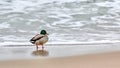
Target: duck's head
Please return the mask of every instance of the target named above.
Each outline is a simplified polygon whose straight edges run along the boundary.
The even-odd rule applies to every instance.
[[[49,34],[45,31],[47,30],[41,30],[40,34],[44,35],[48,35]]]

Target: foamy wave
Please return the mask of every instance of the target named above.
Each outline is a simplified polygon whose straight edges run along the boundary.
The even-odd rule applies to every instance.
[[[18,0],[8,1],[3,1],[5,0],[1,1],[1,4],[7,5],[9,5],[4,8],[2,7],[0,8],[5,9],[11,9],[8,11],[7,12],[25,12],[25,9],[29,7],[34,7],[39,6],[41,4],[48,3],[57,2],[61,3],[68,2],[73,2],[78,0],[39,0],[29,1],[25,0],[27,1],[22,0]],[[30,10],[34,10],[35,9],[31,8]],[[84,0],[79,0],[82,1],[86,1]],[[3,13],[5,13],[4,11]],[[11,10],[12,8],[12,11]]]
[[[119,13],[120,11],[119,9],[120,5],[119,6],[120,1],[118,0],[112,0],[114,1],[108,0],[84,0],[43,0],[18,0],[1,0],[0,3],[1,4],[0,9],[1,13],[0,14],[0,18],[2,21],[0,25],[0,29],[3,29],[0,34],[0,36],[1,40],[6,41],[14,41],[13,43],[14,45],[14,42],[26,42],[36,34],[39,33],[40,29],[46,29],[50,35],[49,34],[50,43],[52,42],[56,44],[57,41],[60,44],[64,42],[66,42],[66,44],[71,44],[76,43],[83,44],[89,43],[87,44],[97,43],[107,42],[109,43],[114,41],[115,40],[120,40],[120,31],[119,33],[120,26],[119,21],[120,21],[119,17],[120,17]],[[101,42],[96,40],[113,40],[113,41],[103,41]],[[11,29],[4,30],[4,28],[9,28]],[[87,41],[91,41],[90,42],[86,42]],[[85,42],[81,42],[84,41],[86,41]],[[71,42],[72,39],[72,43]]]
[[[9,28],[10,28],[10,24],[9,24],[5,22],[0,24],[0,29]]]

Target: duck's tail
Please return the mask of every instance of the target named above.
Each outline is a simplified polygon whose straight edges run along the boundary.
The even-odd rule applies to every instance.
[[[29,41],[33,44],[35,44],[36,40],[33,40],[33,38]]]

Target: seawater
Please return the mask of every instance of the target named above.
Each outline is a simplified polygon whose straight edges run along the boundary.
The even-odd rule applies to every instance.
[[[40,32],[40,30],[45,29],[48,31],[49,35],[49,43],[54,42],[52,43],[58,42],[62,43],[79,42],[80,43],[85,42],[83,43],[90,42],[94,43],[97,42],[119,42],[120,38],[120,1],[118,0],[43,0],[0,0],[0,43],[10,44],[6,42],[21,43],[27,43],[32,37]]]

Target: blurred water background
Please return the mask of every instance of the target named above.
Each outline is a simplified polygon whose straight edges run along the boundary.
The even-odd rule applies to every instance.
[[[41,29],[45,29],[48,31],[49,35],[49,42],[87,42],[106,41],[110,41],[108,42],[115,41],[119,41],[120,39],[120,1],[118,0],[0,0],[0,43],[7,42],[19,42],[17,43],[29,42],[29,38],[30,40],[34,35],[39,33]]]

